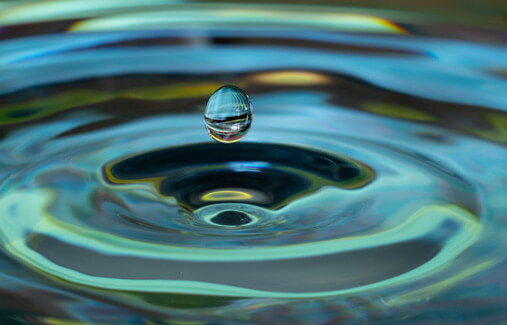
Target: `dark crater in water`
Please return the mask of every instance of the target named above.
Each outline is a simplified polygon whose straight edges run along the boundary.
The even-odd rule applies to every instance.
[[[325,186],[333,186],[345,189],[352,189],[362,187],[374,178],[373,170],[363,164],[347,158],[305,148],[275,144],[241,143],[225,146],[220,144],[206,143],[170,148],[144,153],[118,161],[113,162],[105,167],[105,176],[111,183],[150,183],[164,196],[174,197],[185,207],[195,209],[212,203],[233,201],[237,202],[254,203],[260,206],[273,208],[283,206],[293,198],[312,193]],[[217,197],[212,193],[225,192],[240,193],[232,198],[228,195]]]
[[[237,211],[225,211],[218,214],[210,220],[214,223],[218,225],[229,226],[238,226],[245,225],[251,222],[252,220],[249,216],[244,213]]]

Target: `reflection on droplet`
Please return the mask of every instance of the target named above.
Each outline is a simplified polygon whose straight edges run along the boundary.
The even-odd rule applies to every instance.
[[[238,141],[245,136],[249,129],[252,121],[252,105],[247,95],[238,87],[230,85],[226,85],[215,91],[208,101],[205,113],[205,122],[206,128],[210,136],[215,140],[222,143],[232,143]]]
[[[219,225],[228,226],[239,226],[247,224],[251,222],[252,220],[249,216],[244,213],[236,211],[225,211],[218,214],[210,220],[212,222]]]

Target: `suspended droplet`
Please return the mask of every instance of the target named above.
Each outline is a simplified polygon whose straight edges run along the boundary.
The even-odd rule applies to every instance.
[[[238,141],[246,135],[250,127],[252,120],[252,105],[247,95],[238,87],[230,85],[226,85],[216,90],[210,98],[205,111],[205,122],[206,128],[210,136],[215,140],[222,143],[232,143]]]

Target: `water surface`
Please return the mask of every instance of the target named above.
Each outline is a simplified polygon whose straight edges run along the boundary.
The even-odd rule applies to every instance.
[[[505,26],[494,6],[478,11],[467,7],[456,13],[446,7],[434,12],[394,5],[353,7],[328,5],[164,2],[154,1],[84,1],[72,5],[55,2],[8,2],[0,5],[0,318],[4,323],[35,324],[85,323],[164,324],[264,323],[293,324],[375,323],[384,324],[475,324],[498,323],[507,320],[506,267],[507,101]],[[249,95],[256,111],[249,133],[241,141],[226,145],[211,141],[202,122],[207,99],[219,86],[235,84]]]

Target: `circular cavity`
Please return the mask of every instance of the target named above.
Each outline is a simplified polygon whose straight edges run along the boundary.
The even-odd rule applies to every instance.
[[[248,215],[242,212],[227,210],[229,211],[224,211],[217,214],[217,215],[210,219],[210,221],[217,225],[226,226],[242,226],[250,223],[252,220]]]
[[[181,206],[191,210],[217,202],[233,202],[253,203],[259,206],[275,209],[282,207],[295,198],[313,193],[327,186],[349,189],[359,188],[372,181],[374,177],[372,170],[365,165],[345,157],[299,147],[275,144],[239,143],[232,146],[223,146],[216,144],[198,144],[164,149],[140,154],[108,164],[105,170],[105,178],[113,184],[140,183],[150,184],[163,196],[174,197]]]

